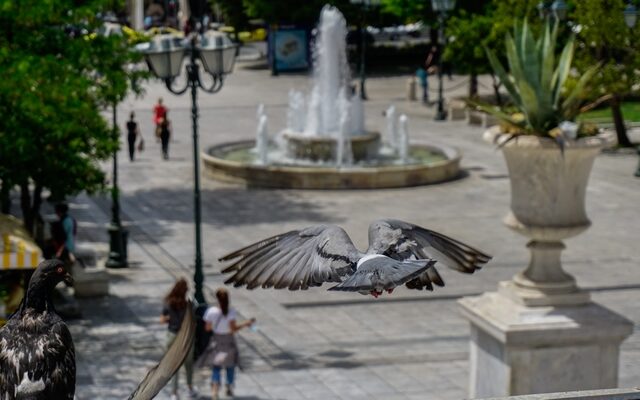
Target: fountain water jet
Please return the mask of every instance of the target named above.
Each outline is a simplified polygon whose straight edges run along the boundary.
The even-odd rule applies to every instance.
[[[398,124],[399,122],[398,136],[397,149],[400,160],[403,164],[408,163],[409,159],[409,143],[408,122],[408,118],[404,113],[399,117]]]
[[[365,131],[364,108],[360,96],[352,96],[346,48],[347,25],[344,17],[337,8],[327,5],[322,10],[318,28],[318,35],[313,52],[314,59],[312,90],[307,100],[302,92],[290,91],[287,126],[282,134],[287,147],[286,154],[293,159],[303,159],[326,162],[338,159],[337,153],[341,140],[349,140],[354,152],[354,160],[358,161],[374,157],[379,147],[379,134]],[[350,122],[343,130],[341,123],[343,113],[347,113],[347,117]]]
[[[317,189],[353,189],[413,186],[444,181],[458,177],[460,156],[454,148],[417,144],[409,145],[407,118],[402,116],[398,127],[397,112],[393,106],[387,110],[387,143],[381,143],[379,132],[366,131],[364,106],[359,97],[352,95],[346,49],[346,23],[343,16],[335,7],[325,6],[322,11],[318,28],[318,36],[313,50],[314,66],[311,91],[308,97],[302,92],[291,90],[288,95],[289,105],[286,116],[287,127],[268,141],[267,122],[263,106],[259,106],[257,114],[259,121],[255,141],[242,141],[213,146],[203,157],[206,172],[217,179],[244,183],[251,186]]]
[[[396,115],[396,109],[394,105],[390,105],[385,112],[386,123],[387,133],[387,140],[391,147],[397,150],[398,136],[398,129]]]
[[[259,116],[259,121],[256,136],[256,151],[258,156],[258,160],[259,164],[264,165],[268,165],[268,140],[267,119],[266,115],[263,114]]]

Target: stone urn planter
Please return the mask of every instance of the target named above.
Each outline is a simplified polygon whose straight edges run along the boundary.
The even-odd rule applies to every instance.
[[[591,169],[595,158],[602,148],[612,143],[613,137],[604,134],[568,142],[563,153],[552,139],[530,136],[521,136],[508,142],[509,135],[501,133],[499,126],[485,132],[485,139],[493,144],[500,145],[508,166],[511,188],[511,208],[503,222],[510,228],[531,239],[527,246],[532,251],[528,267],[508,281],[500,282],[497,291],[458,300],[463,314],[469,321],[471,329],[470,358],[470,398],[496,397],[537,393],[609,388],[617,385],[620,343],[632,333],[633,324],[625,318],[591,301],[588,293],[579,289],[574,278],[563,270],[559,256],[564,247],[562,240],[579,234],[591,226],[585,210],[585,195]]]
[[[573,277],[564,271],[561,264],[560,253],[565,247],[562,240],[580,234],[591,225],[585,210],[586,189],[594,160],[600,150],[614,143],[613,135],[602,133],[595,136],[568,141],[563,153],[553,139],[527,135],[520,136],[508,142],[510,135],[502,133],[498,125],[484,132],[484,140],[501,147],[509,172],[511,191],[511,209],[504,220],[506,226],[531,239],[527,246],[532,253],[528,268],[514,277],[512,281],[501,286],[516,293],[515,299],[528,305],[565,304],[575,304],[586,303],[589,299],[587,293],[579,290]]]

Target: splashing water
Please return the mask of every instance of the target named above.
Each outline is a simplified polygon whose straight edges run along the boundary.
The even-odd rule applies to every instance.
[[[338,9],[327,4],[322,10],[318,27],[318,36],[313,49],[314,66],[313,77],[313,87],[307,101],[301,92],[292,91],[289,95],[289,110],[287,114],[287,127],[289,131],[302,133],[306,136],[331,137],[338,139],[341,134],[340,117],[345,110],[345,104],[352,104],[348,111],[350,123],[347,130],[348,136],[355,136],[364,133],[364,115],[362,103],[356,96],[351,97],[349,70],[346,49],[347,24],[344,17]],[[306,104],[306,112],[303,111]]]
[[[266,115],[263,114],[259,116],[259,121],[256,136],[256,151],[258,156],[257,159],[258,163],[262,165],[268,165],[268,140],[267,119]]]
[[[342,112],[341,113],[339,122],[340,126],[339,131],[339,135],[337,139],[336,158],[336,164],[340,167],[353,165],[353,154],[349,132],[352,124],[350,111],[351,105],[344,99],[342,100],[347,104],[340,104]]]
[[[387,141],[396,151],[398,148],[398,127],[396,115],[396,109],[394,105],[390,105],[385,112],[387,133]]]
[[[398,155],[402,163],[405,164],[409,161],[409,144],[408,121],[408,117],[403,113],[399,118],[398,141],[398,145],[397,149],[398,151]]]
[[[306,115],[306,105],[304,93],[292,89],[289,91],[288,98],[288,102],[289,106],[287,112],[287,126],[289,130],[296,132],[303,132],[305,127]]]

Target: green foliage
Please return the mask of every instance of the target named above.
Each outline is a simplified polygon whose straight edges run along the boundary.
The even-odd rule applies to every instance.
[[[612,121],[612,113],[610,108],[605,107],[603,108],[598,108],[581,114],[577,120],[586,121],[602,122],[611,123]],[[622,112],[628,121],[640,122],[640,102],[636,101],[625,101],[621,106]]]
[[[492,72],[486,56],[485,48],[494,48],[494,45],[490,38],[490,33],[494,22],[492,17],[488,14],[472,14],[462,11],[459,15],[453,17],[447,22],[446,35],[448,39],[447,45],[444,52],[444,59],[452,63],[455,67],[457,72],[465,74],[472,74],[477,75]]]
[[[527,19],[530,26],[534,31],[540,30],[544,24],[539,18],[536,7],[540,0],[492,0],[491,15],[493,19],[493,25],[489,36],[489,40],[496,45],[495,49],[502,49],[504,45],[504,38],[512,29],[515,24],[520,22],[524,19]]]
[[[634,85],[640,84],[640,76],[637,71],[640,60],[640,45],[637,39],[639,30],[638,23],[634,29],[629,29],[624,22],[623,11],[627,2],[623,0],[582,0],[575,3],[575,8],[569,17],[581,28],[576,36],[578,50],[576,54],[576,67],[582,72],[595,63],[601,63],[602,67],[594,78],[594,87],[593,98],[609,93],[624,96],[632,92]]]
[[[49,189],[53,198],[60,199],[83,190],[94,191],[103,188],[105,177],[98,164],[115,150],[118,144],[111,128],[100,113],[105,105],[120,102],[142,74],[128,71],[126,66],[137,57],[129,48],[125,38],[120,36],[106,37],[92,35],[101,24],[96,15],[114,3],[101,0],[82,1],[64,0],[0,0],[0,116],[0,179],[3,185],[20,185],[24,193],[30,187],[34,188],[33,212],[37,213],[42,189]]]
[[[236,33],[248,26],[248,17],[246,7],[243,1],[233,0],[218,0],[214,1],[219,5],[221,10],[224,15],[226,24],[234,27]]]
[[[431,4],[430,0],[381,0],[382,11],[399,17],[401,22],[405,23],[423,20],[425,16],[431,9]]]
[[[579,107],[584,98],[586,85],[596,72],[598,67],[592,67],[585,72],[570,91],[563,91],[570,71],[574,50],[574,38],[569,39],[556,63],[555,51],[558,31],[557,26],[552,29],[547,25],[542,35],[536,39],[526,20],[521,24],[515,24],[513,37],[509,33],[505,39],[506,55],[510,71],[509,75],[493,51],[487,49],[487,55],[495,73],[508,91],[516,107],[524,118],[516,119],[502,111],[491,107],[479,105],[481,108],[499,118],[521,129],[523,133],[545,136],[553,135],[552,131],[562,121],[573,121],[579,112]]]
[[[346,15],[351,14],[360,8],[352,6],[348,0],[307,0],[303,1],[295,0],[242,0],[248,15],[254,18],[262,18],[268,23],[272,24],[283,23],[313,24],[317,22],[322,7],[326,4],[330,4],[336,6]]]

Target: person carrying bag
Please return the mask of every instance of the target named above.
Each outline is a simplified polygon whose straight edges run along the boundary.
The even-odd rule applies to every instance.
[[[221,288],[216,291],[216,297],[218,301],[218,307],[212,306],[205,313],[203,319],[206,324],[205,330],[212,332],[212,336],[206,350],[198,360],[197,365],[201,367],[205,366],[212,368],[212,400],[218,399],[218,393],[221,382],[221,372],[224,367],[226,374],[226,392],[227,396],[233,396],[233,388],[235,373],[235,367],[239,365],[239,353],[234,334],[241,329],[251,326],[255,321],[255,317],[240,323],[236,323],[236,310],[229,308],[229,297],[226,289]]]

